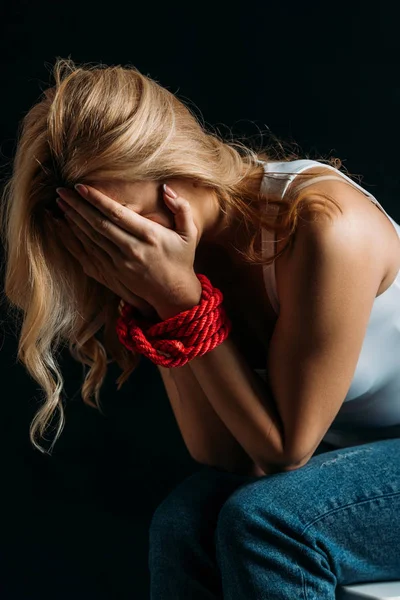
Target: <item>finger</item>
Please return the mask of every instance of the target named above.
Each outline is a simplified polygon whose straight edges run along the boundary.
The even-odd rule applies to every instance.
[[[152,316],[156,313],[154,308],[145,300],[136,295],[123,284],[115,275],[115,267],[107,253],[93,243],[91,239],[78,227],[72,224],[72,231],[76,234],[85,250],[85,260],[82,265],[86,274],[105,286],[127,302],[134,306],[145,316]]]
[[[64,214],[69,225],[74,228],[75,233],[81,231],[85,236],[85,240],[90,239],[93,245],[103,249],[113,260],[114,262],[121,259],[121,249],[109,239],[95,229],[90,222],[81,216],[78,212],[71,208]],[[135,239],[125,233],[126,239],[126,243],[129,241],[131,247]]]
[[[168,207],[174,215],[176,227],[175,231],[183,238],[190,241],[193,237],[197,237],[198,232],[194,222],[193,215],[190,203],[185,199],[178,195],[176,198],[172,198],[167,192],[168,186],[164,186],[163,193],[163,197]]]
[[[120,315],[122,315],[122,309],[125,303],[123,299],[121,297],[121,299],[118,306],[118,310]]]
[[[148,302],[137,295],[125,286],[118,278],[113,278],[112,287],[103,274],[108,269],[108,273],[114,273],[115,267],[111,264],[110,257],[100,247],[96,248],[91,239],[81,230],[76,226],[70,226],[62,221],[52,219],[63,243],[67,248],[75,257],[81,265],[86,274],[108,288],[113,292],[121,299],[121,303],[125,301],[138,309],[145,316],[150,317],[154,317],[158,314]],[[121,304],[118,309],[121,315]]]
[[[143,241],[148,241],[156,236],[163,226],[142,216],[130,209],[117,202],[91,186],[81,186],[77,184],[77,191],[63,188],[57,188],[57,191],[62,198],[84,218],[88,220],[96,230],[106,236],[120,247],[127,243],[127,239],[131,244],[131,235]],[[87,188],[87,193],[83,192],[83,188]],[[131,234],[126,237],[126,233]]]
[[[110,259],[108,253],[104,251],[104,249],[95,242],[91,237],[87,235],[85,231],[78,226],[75,222],[71,220],[68,224],[68,229],[70,230],[70,234],[76,239],[77,239],[88,255],[106,263],[108,263]]]
[[[119,282],[121,287],[120,292],[117,294],[120,296],[121,300],[119,307],[120,315],[121,313],[121,308],[124,302],[126,302],[137,308],[142,314],[149,317],[157,315],[156,310],[145,300],[135,294],[130,290],[121,282]]]
[[[86,236],[77,226],[69,226],[61,220],[52,218],[53,222],[62,242],[67,248],[77,259],[86,274],[108,288],[125,301],[136,307],[145,316],[154,316],[156,313],[155,309],[146,301],[135,294],[124,285],[119,279],[115,278],[112,288],[103,275],[104,271],[108,268],[109,272],[113,273],[115,269],[108,255],[100,248],[95,246],[91,239]]]
[[[90,249],[83,236],[79,237],[69,225],[61,220],[57,220],[55,224],[58,234],[64,245],[77,260],[80,264],[87,275],[104,284],[104,280],[101,275],[101,269],[98,268],[97,260],[93,250]]]
[[[115,276],[112,279],[112,285],[109,281],[107,274],[115,275],[115,267],[107,253],[100,247],[96,246],[86,234],[72,223],[71,228],[79,238],[86,252],[86,256],[92,261],[92,266],[97,272],[95,279],[110,289],[120,297],[138,309],[144,316],[152,316],[157,314],[154,308],[145,300],[137,295],[128,288]]]
[[[76,226],[72,226],[78,236],[82,246],[85,250],[84,257],[82,264],[84,270],[87,275],[95,279],[100,283],[115,293],[116,295],[137,308],[144,316],[152,316],[157,314],[154,308],[145,300],[138,296],[124,285],[115,275],[115,267],[107,253],[100,248],[96,246],[88,236]]]
[[[70,227],[62,220],[51,217],[54,226],[59,238],[65,246],[79,261],[85,250],[80,240],[74,234]]]

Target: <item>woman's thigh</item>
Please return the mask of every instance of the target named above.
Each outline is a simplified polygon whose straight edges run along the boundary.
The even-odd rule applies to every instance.
[[[215,467],[203,465],[200,469],[179,483],[158,506],[153,515],[150,528],[151,533],[163,530],[174,533],[177,537],[188,536],[189,532],[194,533],[196,529],[204,532],[206,526],[210,531],[212,536],[216,526],[219,512],[226,501],[237,488],[244,484],[255,480],[255,477],[249,477],[231,473]]]
[[[173,531],[188,535],[190,528],[200,529],[205,533],[205,527],[210,531],[214,532],[220,510],[229,497],[240,487],[255,481],[259,481],[259,476],[246,476],[228,472],[221,468],[207,465],[202,465],[199,469],[179,483],[164,499],[158,506],[153,515],[150,529],[151,533],[155,530],[160,533],[163,529],[169,532]],[[332,450],[333,446],[322,441],[314,453],[313,458],[318,455]],[[261,479],[270,478],[274,475],[269,475]]]
[[[203,466],[173,489],[159,505],[153,514],[149,531],[149,549],[148,562],[151,578],[151,598],[163,599],[196,598],[215,600],[222,597],[221,579],[215,555],[216,550],[214,540],[219,511],[229,497],[241,484],[255,479],[233,474],[211,467]]]
[[[166,497],[159,505],[153,515],[152,525],[159,530],[167,521],[171,527],[175,524],[178,528],[182,522],[195,521],[202,524],[216,525],[219,512],[222,506],[233,492],[241,486],[253,481],[258,481],[259,477],[235,474],[216,467],[204,465],[191,475],[179,483]],[[322,441],[313,456],[331,450],[332,446]]]
[[[303,573],[305,587],[316,557],[336,579],[338,585],[400,578],[400,438],[395,438],[316,454],[301,468],[255,479],[231,493],[219,512],[215,539],[220,558],[224,561],[226,546],[238,549],[237,556],[253,556],[254,563],[244,566],[250,574],[252,566],[263,565],[264,571],[268,561],[258,561],[276,548],[280,552],[283,566],[285,561],[282,555],[286,554],[288,566],[296,564]],[[251,552],[240,552],[242,546]],[[317,583],[308,580],[310,586]]]

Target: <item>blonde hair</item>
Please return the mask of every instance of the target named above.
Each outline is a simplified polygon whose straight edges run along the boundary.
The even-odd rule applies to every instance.
[[[182,177],[197,181],[214,189],[222,212],[229,204],[242,213],[246,223],[276,231],[289,231],[288,244],[296,226],[307,191],[267,200],[283,208],[281,221],[258,209],[263,197],[248,185],[261,171],[260,161],[298,159],[295,153],[270,148],[258,152],[240,141],[225,140],[214,131],[207,131],[192,110],[167,89],[132,66],[76,65],[69,59],[57,58],[53,73],[55,85],[45,90],[41,98],[25,115],[18,133],[18,142],[11,175],[4,188],[0,216],[6,262],[4,291],[8,314],[20,328],[17,358],[43,390],[45,397],[30,426],[30,440],[40,452],[50,453],[64,426],[63,380],[57,361],[58,352],[67,344],[73,357],[83,365],[84,379],[81,392],[84,402],[101,410],[99,394],[110,362],[116,361],[123,371],[116,383],[118,391],[139,363],[140,355],[128,351],[119,341],[115,331],[119,299],[113,292],[85,274],[77,260],[67,251],[52,230],[52,223],[43,209],[54,206],[57,186],[72,187],[75,183],[118,178],[128,181],[161,180]],[[254,250],[254,236],[244,254],[249,263],[269,264],[287,248],[267,259]],[[53,442],[47,451],[39,442],[58,410],[58,415]],[[340,167],[332,157],[326,161]],[[337,202],[327,195],[321,195],[339,206]]]

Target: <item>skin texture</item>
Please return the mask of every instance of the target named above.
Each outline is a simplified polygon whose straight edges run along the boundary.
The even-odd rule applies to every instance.
[[[238,349],[227,339],[211,352],[191,361],[192,370],[214,410],[255,463],[265,472],[271,464],[290,469],[303,466],[317,446],[339,408],[353,375],[371,308],[386,274],[389,237],[378,225],[378,210],[358,192],[336,181],[331,195],[339,199],[343,213],[332,223],[323,220],[303,219],[283,277],[279,281],[281,310],[270,346],[267,368],[273,398],[269,399]],[[202,238],[213,235],[222,243],[218,205],[211,202],[208,210],[204,209],[203,195],[192,193],[196,186],[187,189],[179,187],[179,181],[173,184],[180,197],[181,227],[178,223],[179,209],[174,211],[161,194],[159,204],[156,195],[146,198],[150,205],[137,205],[131,189],[129,215],[142,213],[141,229],[149,225],[149,219],[159,223],[158,235],[165,238],[179,230],[183,238],[191,236],[193,250]],[[158,312],[164,318],[198,303],[199,298],[193,296],[184,300],[189,306],[175,305]],[[96,228],[96,220],[101,213],[91,203],[92,217],[87,213],[87,224],[94,226],[94,243],[98,233],[107,232]],[[147,261],[149,271],[155,263],[162,274],[167,266],[160,254],[159,260]],[[121,261],[116,259],[110,269],[104,262],[104,271],[116,275]],[[81,200],[72,204],[83,216],[89,205]],[[140,227],[132,229],[132,249],[136,246]],[[107,199],[99,200],[100,211],[107,217]],[[114,212],[125,200],[108,201]],[[93,264],[93,256],[89,243],[87,254]],[[188,212],[186,230],[182,217]],[[196,280],[188,278],[186,289]],[[181,278],[181,268],[173,271]],[[121,280],[129,281],[121,270]],[[168,218],[169,226],[159,220]],[[382,215],[386,227],[391,226]],[[166,259],[172,254],[164,250]],[[177,227],[173,227],[172,212]],[[169,268],[175,263],[169,258]],[[329,380],[332,384],[331,394],[328,385]],[[132,278],[133,287],[137,279]]]
[[[193,267],[198,231],[194,223],[191,207],[187,200],[177,195],[175,199],[168,196],[164,189],[161,197],[166,207],[174,217],[174,227],[167,227],[114,200],[97,189],[90,186],[77,185],[75,190],[57,188],[61,198],[56,201],[68,220],[68,224],[79,240],[78,246],[71,248],[68,244],[67,226],[63,226],[65,237],[60,238],[82,265],[87,275],[96,279],[111,289],[125,301],[135,303],[135,296],[143,299],[157,311],[165,319],[179,307],[184,307],[196,297],[195,305],[199,300],[201,292],[201,285],[194,272]]]
[[[234,208],[226,207],[226,213],[221,210],[214,190],[187,178],[170,178],[164,182],[160,181],[149,181],[131,182],[115,179],[106,181],[92,180],[87,182],[90,189],[95,190],[111,200],[112,210],[116,210],[116,203],[128,209],[128,216],[134,213],[161,226],[162,229],[177,231],[176,215],[164,196],[163,183],[172,188],[180,200],[189,205],[187,216],[187,226],[194,225],[194,231],[187,231],[187,241],[195,235],[194,246],[188,243],[186,250],[190,257],[192,267],[196,256],[196,260],[201,260],[202,249],[210,245],[219,246],[230,256],[234,263],[237,259],[237,250],[247,245],[249,233],[243,225],[243,218],[235,212]],[[116,256],[115,251],[110,263],[110,252],[104,252],[104,231],[100,228],[94,238],[92,226],[96,204],[92,202],[91,215],[81,213],[75,223],[78,227],[71,227],[75,221],[69,221],[69,227],[62,223],[59,229],[64,244],[68,249],[81,263],[86,274],[113,290],[122,300],[134,305],[146,315],[154,315],[154,311],[170,316],[175,312],[175,304],[185,306],[197,303],[201,289],[192,268],[188,278],[184,273],[175,286],[179,288],[174,295],[171,306],[164,300],[159,289],[155,289],[153,296],[160,299],[161,306],[156,306],[151,297],[123,284],[127,281],[126,272],[121,274],[120,281],[110,283],[109,273],[115,270],[115,264],[119,267],[127,256]],[[258,193],[265,171],[260,166],[260,172],[247,184]],[[57,190],[64,201],[75,198],[81,207],[89,204],[82,204],[82,196],[75,190],[69,190],[66,196]],[[152,262],[156,260],[159,265],[165,265],[164,257],[167,253],[168,240],[164,240],[164,254],[151,254]],[[184,288],[191,291],[190,297],[181,297],[180,291]],[[173,275],[171,270],[169,281],[165,281],[165,287],[173,287]],[[76,216],[76,206],[71,206],[72,214]],[[116,225],[124,224],[125,214]],[[103,219],[109,215],[103,213],[96,216]],[[137,235],[137,231],[134,227],[130,232],[133,236]],[[163,232],[159,230],[154,237],[159,237]],[[176,269],[179,273],[180,266],[177,262]],[[129,241],[125,240],[125,246],[129,246]],[[82,225],[86,220],[86,226],[82,229]],[[129,255],[130,260],[136,257]]]
[[[191,205],[188,200],[179,195],[171,202],[164,193],[163,200],[174,215],[175,229],[165,227],[120,204],[94,187],[76,186],[79,193],[57,190],[66,201],[61,207],[77,226],[74,231],[86,250],[73,252],[90,277],[93,264],[97,262],[99,266],[98,273],[109,277],[105,284],[118,295],[134,292],[154,307],[163,321],[200,303],[201,296],[201,285],[193,270],[193,263],[198,231],[194,223]],[[265,471],[266,465],[283,468],[286,464],[282,440],[282,426],[272,400],[266,394],[266,387],[252,371],[243,355],[231,339],[227,338],[210,352],[192,359],[191,367],[213,408],[251,459]],[[68,244],[70,240],[63,236],[63,242]]]
[[[130,303],[149,315],[153,308],[163,320],[199,303],[201,295],[201,285],[194,271],[194,261],[200,241],[227,247],[234,240],[233,250],[238,244],[242,221],[232,212],[221,211],[214,191],[191,181],[181,179],[168,181],[177,199],[169,199],[161,182],[140,182],[130,183],[114,180],[106,183],[92,181],[87,187],[78,185],[74,189],[56,188],[61,198],[56,201],[69,220],[59,229],[63,243],[78,260],[87,274],[112,290],[126,302]]]
[[[162,184],[165,183],[170,187],[180,196],[186,199],[190,204],[194,222],[198,231],[196,246],[200,245],[216,244],[231,252],[231,244],[240,244],[245,242],[240,225],[242,221],[240,215],[236,215],[230,207],[226,207],[227,215],[221,211],[214,190],[194,182],[181,178],[173,178],[160,182],[151,181],[132,183],[119,180],[115,180],[107,182],[94,180],[87,182],[92,186],[106,195],[141,215],[170,229],[174,229],[174,216],[165,204],[162,197]],[[254,179],[253,184],[255,191],[259,191],[264,173],[262,166],[259,175]]]
[[[92,186],[117,202],[136,212],[142,216],[155,222],[169,229],[174,229],[174,216],[162,198],[162,182],[137,182],[133,183],[116,180],[108,182],[90,182]],[[207,188],[198,186],[192,182],[179,179],[171,179],[164,182],[181,196],[185,198],[191,205],[193,217],[198,233],[196,247],[200,241],[208,238],[214,240],[219,239],[219,231],[223,228],[225,215],[220,213],[215,195]]]

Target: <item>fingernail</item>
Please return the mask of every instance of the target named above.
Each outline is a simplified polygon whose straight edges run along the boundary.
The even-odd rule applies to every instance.
[[[56,192],[61,195],[66,193],[67,191],[67,189],[63,187],[58,187],[57,189],[56,187]]]
[[[85,197],[87,196],[89,192],[87,187],[81,184],[76,184],[74,187],[81,195]]]
[[[171,188],[165,184],[163,184],[163,187],[165,191],[165,193],[173,198],[177,198],[178,196],[178,194]]]

